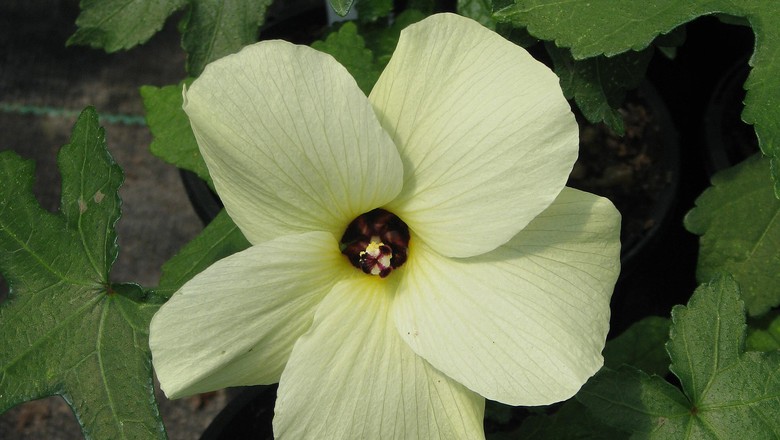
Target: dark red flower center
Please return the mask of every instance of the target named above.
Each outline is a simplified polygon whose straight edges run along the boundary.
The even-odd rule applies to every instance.
[[[375,209],[358,217],[348,225],[341,239],[341,250],[354,266],[360,269],[367,274],[378,275],[383,278],[406,262],[410,236],[408,226],[397,216],[383,209]]]

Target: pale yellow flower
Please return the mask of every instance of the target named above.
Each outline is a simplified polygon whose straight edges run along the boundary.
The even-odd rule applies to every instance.
[[[230,386],[280,383],[274,421],[275,436],[288,439],[483,438],[484,397],[513,405],[542,405],[570,398],[603,363],[601,353],[608,329],[610,296],[619,271],[619,214],[606,199],[564,187],[578,150],[577,126],[554,74],[523,50],[469,19],[449,14],[434,15],[406,29],[390,62],[367,100],[345,69],[328,55],[280,41],[260,42],[210,65],[185,94],[185,108],[216,188],[228,212],[253,247],[218,262],[183,286],[156,314],[151,325],[150,343],[156,372],[167,396],[176,397]],[[391,213],[408,225],[408,240],[398,225],[380,234],[379,219],[362,216],[372,211],[385,221]],[[369,231],[362,235],[346,231],[355,219]]]

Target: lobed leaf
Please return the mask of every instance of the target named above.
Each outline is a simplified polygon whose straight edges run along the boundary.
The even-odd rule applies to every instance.
[[[187,5],[186,14],[180,25],[183,47],[188,54],[186,66],[189,75],[195,77],[201,73],[206,64],[224,56],[236,52],[246,45],[257,41],[258,28],[264,23],[266,11],[273,0],[81,0],[81,14],[76,21],[78,28],[67,44],[81,44],[103,49],[109,52],[130,48],[145,42],[161,29],[165,21],[171,14]]]
[[[652,316],[635,323],[619,336],[607,342],[603,352],[607,371],[630,365],[632,374],[639,369],[660,375],[668,373],[669,359],[664,346],[669,336],[670,319]],[[519,429],[507,435],[507,439],[519,438],[541,440],[594,439],[625,439],[628,434],[605,424],[597,418],[581,403],[574,398],[563,404],[555,413],[548,415],[536,415],[525,418]],[[590,380],[598,382],[601,378],[597,376]]]
[[[427,14],[415,9],[407,9],[396,16],[392,24],[388,27],[381,27],[368,30],[362,30],[366,46],[373,52],[376,64],[376,68],[381,72],[389,61],[397,45],[401,32],[404,28],[425,18]]]
[[[766,173],[769,160],[758,154],[736,166],[718,173],[712,179],[712,186],[703,192],[696,201],[696,206],[686,215],[684,223],[688,230],[700,236],[700,248],[697,266],[697,278],[701,283],[723,273],[731,274],[739,284],[750,315],[759,315],[780,303],[780,252],[780,201],[774,197],[771,182]]]
[[[657,35],[669,33],[678,26],[702,15],[713,13],[730,5],[730,0],[707,0],[692,2],[681,2],[677,0],[660,0],[652,2],[637,2],[633,0],[598,0],[561,2],[556,0],[514,0],[496,6],[494,16],[498,20],[527,28],[532,35],[548,41],[555,41],[559,47],[569,47],[576,60],[601,55],[611,56],[631,50],[638,51],[646,49]]]
[[[677,305],[672,309],[672,323],[667,350],[672,361],[670,369],[680,380],[684,392],[695,406],[706,404],[709,391],[719,374],[732,368],[739,361],[744,348],[744,341],[746,328],[743,303],[739,298],[739,291],[734,281],[728,278],[721,279],[699,288],[690,299],[687,306]]]
[[[672,364],[671,369],[682,385],[681,391],[658,376],[651,376],[632,367],[624,366],[617,370],[606,370],[591,379],[576,397],[606,424],[633,434],[632,438],[666,439],[719,438],[776,438],[780,432],[780,420],[776,416],[780,411],[780,352],[744,352],[745,324],[744,310],[737,285],[732,279],[724,277],[700,286],[694,293],[687,306],[676,306],[672,313],[671,335],[667,347]]]
[[[162,0],[158,1],[144,0],[80,0],[81,13],[76,20],[77,30],[68,40],[68,44],[74,44],[87,45],[98,48],[102,48],[108,52],[129,49],[148,40],[161,29],[168,16],[185,5],[188,0]]]
[[[315,41],[310,47],[331,55],[348,70],[364,93],[368,95],[379,77],[381,71],[374,61],[373,53],[365,47],[364,39],[357,32],[357,26],[352,22],[346,22],[336,31],[327,36],[326,41]]]
[[[589,380],[577,396],[578,401],[585,405],[597,418],[611,427],[634,434],[631,438],[668,439],[684,439],[686,431],[692,415],[689,403],[681,391],[658,376],[651,376],[631,366],[623,366],[616,370],[604,370]]]
[[[661,317],[651,316],[634,323],[623,333],[607,342],[603,352],[606,368],[615,369],[623,365],[630,365],[648,373],[663,376],[669,372],[669,359],[664,345],[669,336],[670,319]]]
[[[182,45],[188,54],[186,68],[189,75],[193,77],[198,77],[207,64],[226,55],[237,52],[246,45],[257,41],[259,27],[264,22],[266,10],[273,0],[191,0],[190,7],[183,21]]]
[[[780,316],[777,316],[771,321],[765,329],[759,328],[749,328],[746,343],[747,350],[752,351],[769,351],[780,350]]]
[[[358,13],[358,17],[361,22],[374,22],[392,13],[394,5],[393,4],[393,0],[357,0],[356,7]]]
[[[171,85],[159,88],[152,86],[142,86],[140,90],[146,114],[146,122],[153,136],[150,149],[153,154],[163,160],[179,168],[191,171],[209,184],[213,188],[210,176],[191,128],[189,120],[182,107],[183,102],[182,89],[190,84],[192,80],[188,78],[177,85]]]
[[[0,307],[0,403],[0,413],[21,402],[60,394],[72,408],[86,438],[166,438],[154,398],[150,355],[148,347],[148,323],[160,304],[156,297],[149,297],[138,285],[109,283],[109,272],[118,252],[114,227],[120,216],[120,201],[117,191],[123,180],[122,171],[107,152],[104,133],[94,109],[88,108],[79,115],[69,144],[63,147],[57,158],[62,177],[62,200],[59,213],[53,214],[41,208],[32,193],[33,164],[8,151],[0,153],[0,230],[0,270],[9,284],[9,297]]]
[[[627,90],[637,88],[642,81],[653,52],[649,49],[638,52],[631,51],[609,58],[599,56],[583,60],[575,60],[568,50],[555,47],[548,43],[547,48],[553,60],[555,72],[559,77],[564,94],[568,99],[574,99],[585,117],[592,123],[603,122],[619,135],[623,135],[624,129],[622,115],[616,110],[623,102]]]
[[[494,30],[496,29],[496,21],[492,16],[493,11],[492,0],[457,0],[457,4],[456,6],[458,14],[468,17],[480,23],[487,28]]]
[[[525,418],[519,429],[504,437],[508,440],[522,439],[527,440],[592,440],[625,439],[627,434],[604,424],[590,413],[587,408],[575,399],[567,400],[553,415],[536,415]]]
[[[745,122],[754,126],[762,152],[770,158],[770,170],[774,183],[774,195],[780,199],[780,108],[776,104],[780,98],[780,66],[775,62],[780,56],[780,10],[775,2],[759,0],[751,0],[738,3],[742,13],[734,14],[747,18],[756,38],[755,50],[749,63],[753,67],[743,87],[748,91],[744,101],[745,105],[742,117]]]

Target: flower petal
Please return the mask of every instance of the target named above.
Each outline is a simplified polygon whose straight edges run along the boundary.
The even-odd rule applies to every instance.
[[[167,397],[174,398],[231,386],[274,383],[278,381],[296,340],[310,328],[316,306],[337,281],[356,271],[340,253],[336,240],[329,233],[313,232],[269,241],[223,259],[212,265],[183,286],[153,317],[150,328],[150,344],[155,370]]]
[[[549,208],[542,213],[507,244],[490,253],[466,259],[451,259],[440,256],[418,240],[410,250],[400,285],[393,312],[401,336],[414,351],[444,373],[486,398],[513,405],[543,405],[570,398],[603,363],[601,354],[609,326],[609,301],[619,270],[619,241],[620,215],[608,200],[567,187]]]
[[[330,56],[304,46],[298,46],[282,41],[266,41],[244,48],[240,53],[228,56],[209,65],[186,92],[184,106],[215,186],[228,212],[250,242],[256,244],[278,236],[315,230],[329,231],[339,238],[348,223],[361,214],[389,202],[400,191],[403,169],[396,148],[378,122],[368,101],[347,71]]]
[[[446,256],[467,257],[493,250],[510,239],[553,201],[565,184],[578,153],[578,131],[576,123],[554,73],[531,57],[526,51],[471,20],[451,14],[438,14],[405,28],[390,62],[369,97],[382,124],[398,146],[405,168],[404,187],[398,198],[386,207],[401,218],[436,251]]]
[[[363,276],[338,283],[318,308],[311,330],[297,342],[281,379],[275,411],[274,430],[277,439],[483,439],[484,399],[442,374],[412,352],[399,337],[389,313],[394,282]]]

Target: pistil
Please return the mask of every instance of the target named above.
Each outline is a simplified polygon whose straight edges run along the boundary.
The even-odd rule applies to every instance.
[[[392,249],[380,241],[379,237],[374,236],[364,251],[360,252],[360,265],[362,270],[367,274],[378,275],[383,278],[387,276],[393,269],[391,265],[392,255]]]

